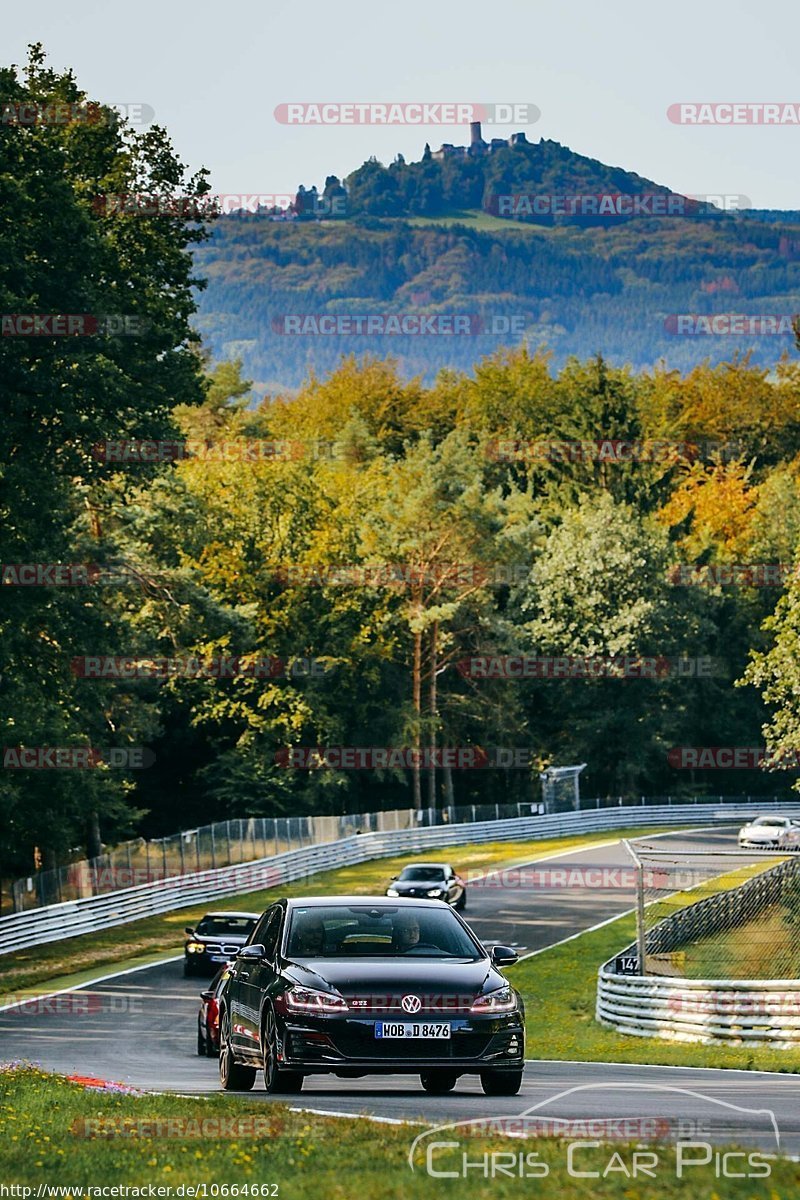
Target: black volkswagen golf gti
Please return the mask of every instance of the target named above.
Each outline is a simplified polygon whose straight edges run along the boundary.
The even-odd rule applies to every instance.
[[[454,910],[442,901],[353,897],[282,899],[266,911],[236,958],[220,1001],[220,1079],[224,1090],[249,1090],[262,1068],[267,1092],[298,1093],[306,1075],[326,1072],[348,1079],[376,1073],[418,1073],[424,1088],[431,1093],[448,1093],[464,1073],[478,1073],[486,1095],[515,1095],[520,1089],[524,1060],[524,1016],[522,1000],[497,969],[517,960],[514,950],[496,945],[489,954]]]

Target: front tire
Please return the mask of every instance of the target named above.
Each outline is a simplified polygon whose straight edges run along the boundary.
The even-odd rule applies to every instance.
[[[274,1012],[271,1007],[266,1010],[262,1025],[262,1052],[264,1067],[264,1079],[266,1091],[271,1094],[297,1094],[301,1091],[303,1083],[303,1073],[284,1069],[278,1067],[277,1050],[277,1029]]]
[[[466,891],[464,890],[454,906],[457,911],[464,911],[467,905],[467,900]]]
[[[202,1035],[198,1024],[197,1039],[197,1055],[203,1057],[209,1056],[208,1044],[206,1040]]]
[[[422,1073],[420,1076],[421,1083],[424,1090],[430,1094],[441,1095],[452,1092],[454,1088],[458,1078],[456,1074],[445,1070]]]
[[[491,1096],[510,1096],[519,1094],[523,1076],[523,1071],[502,1071],[490,1070],[482,1072],[480,1076],[482,1088],[485,1094]]]
[[[226,1091],[248,1091],[252,1089],[255,1081],[256,1069],[235,1062],[230,1042],[229,1021],[227,1014],[223,1014],[220,1023],[220,1038],[219,1069],[221,1088]]]

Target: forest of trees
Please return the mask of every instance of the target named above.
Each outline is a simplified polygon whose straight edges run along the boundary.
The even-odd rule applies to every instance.
[[[202,245],[203,230],[169,214],[123,217],[95,212],[91,197],[114,190],[204,190],[204,175],[190,180],[159,128],[135,136],[112,119],[75,126],[2,126],[0,141],[0,222],[7,251],[0,266],[2,313],[128,313],[146,321],[141,337],[2,338],[3,434],[0,500],[4,601],[0,618],[4,768],[0,780],[0,876],[10,877],[139,832],[152,836],[227,817],[536,798],[537,772],[546,765],[586,761],[583,790],[595,795],[732,793],[787,794],[796,770],[693,771],[677,767],[669,752],[680,746],[741,746],[800,751],[800,582],[791,575],[800,536],[800,362],[794,352],[765,368],[749,359],[640,372],[595,356],[570,356],[562,363],[522,347],[475,353],[469,369],[441,369],[431,381],[410,377],[386,354],[347,357],[293,391],[253,407],[246,366],[209,357],[191,323],[203,267],[244,288],[217,241]],[[291,748],[319,746],[523,748],[530,769],[458,771],[288,769]],[[657,678],[477,678],[463,663],[487,654],[659,662]],[[147,769],[13,770],[19,747],[147,747]],[[0,72],[1,93],[15,102],[86,101],[73,76],[53,74],[35,49],[26,73]],[[168,670],[164,677],[96,678],[75,662],[106,657],[142,662],[235,658],[245,665],[231,676]],[[465,249],[466,235],[450,233],[452,259],[445,278],[466,272],[475,290],[526,265],[489,248],[485,285]],[[19,586],[18,564],[96,564],[91,586]],[[119,452],[123,441],[188,444],[189,454]],[[415,273],[440,284],[422,230]],[[409,272],[400,231],[386,272]],[[282,229],[284,268],[308,279]],[[263,661],[320,667],[262,673],[245,667]],[[711,567],[770,566],[732,580]],[[685,671],[675,663],[703,661],[713,669]],[[369,250],[348,271],[369,271]],[[343,276],[341,296],[358,294]]]
[[[800,309],[800,225],[745,218],[652,217],[596,228],[563,227],[546,230],[505,222],[507,229],[460,224],[412,224],[403,219],[352,216],[345,220],[275,222],[265,214],[224,216],[214,224],[212,238],[196,250],[197,270],[209,280],[194,324],[216,358],[240,358],[259,395],[297,388],[312,370],[319,374],[331,372],[342,355],[370,353],[394,356],[405,379],[418,375],[430,385],[442,367],[468,372],[476,360],[504,346],[549,347],[556,367],[572,356],[587,358],[600,351],[610,363],[649,371],[662,360],[685,371],[704,361],[722,362],[750,350],[754,362],[769,367],[792,345],[791,334],[675,336],[675,314],[792,314]],[[280,322],[286,314],[465,314],[482,319],[481,331],[469,336],[286,335]]]

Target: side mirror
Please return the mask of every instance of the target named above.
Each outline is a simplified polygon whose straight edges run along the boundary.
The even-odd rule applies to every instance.
[[[494,965],[499,967],[511,965],[517,961],[519,956],[515,950],[507,946],[497,945],[492,948],[491,953],[491,960]]]
[[[189,936],[193,936],[195,932],[194,927],[186,926],[184,930],[185,934]]]
[[[252,944],[241,947],[236,956],[237,960],[254,962],[262,960],[266,953],[264,945],[260,944]]]
[[[394,875],[390,877],[390,881],[396,881],[399,877],[398,875]]]
[[[205,990],[200,993],[200,997],[203,1001],[207,1002],[214,998],[214,994],[215,994],[213,990]]]

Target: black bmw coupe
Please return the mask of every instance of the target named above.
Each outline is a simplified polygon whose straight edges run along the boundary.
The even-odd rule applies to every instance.
[[[282,899],[265,912],[235,960],[220,999],[220,1080],[224,1090],[249,1090],[262,1069],[267,1092],[298,1093],[307,1074],[330,1073],[345,1078],[394,1073],[418,1074],[426,1091],[439,1094],[451,1091],[462,1074],[478,1073],[486,1095],[514,1095],[520,1090],[524,1061],[524,1016],[522,999],[497,969],[517,960],[514,950],[497,945],[489,953],[455,911],[442,901],[354,897]]]

